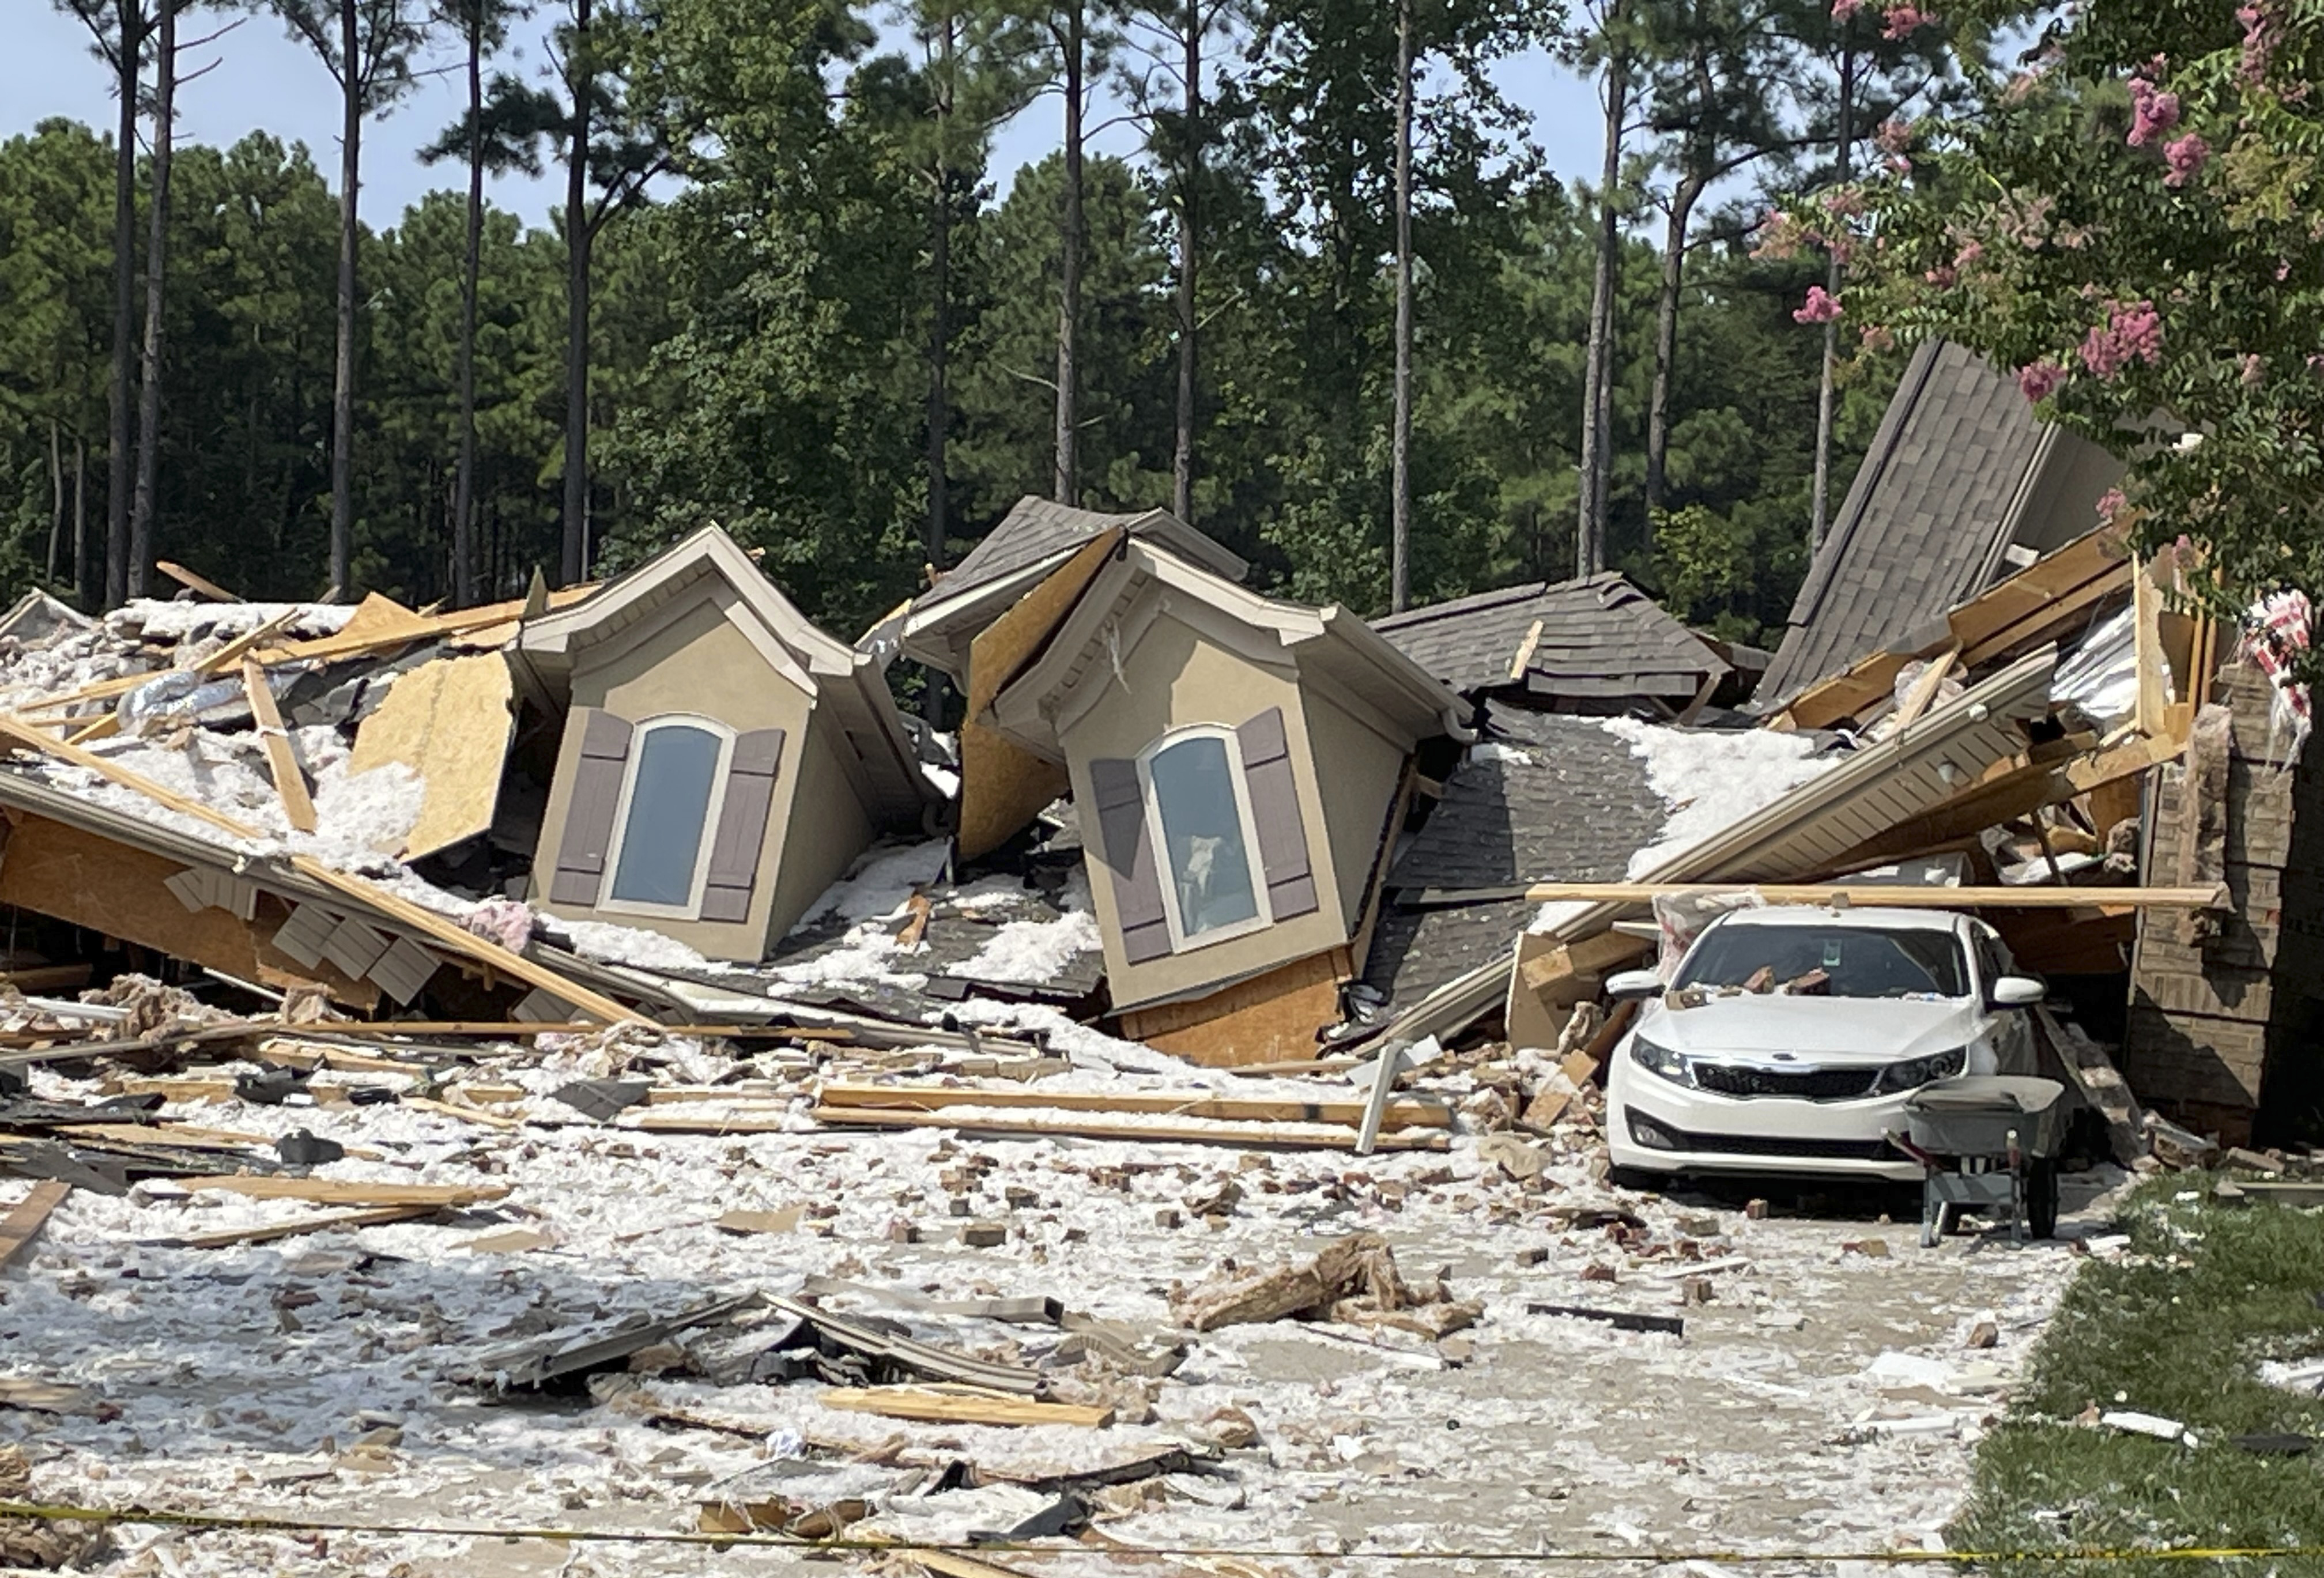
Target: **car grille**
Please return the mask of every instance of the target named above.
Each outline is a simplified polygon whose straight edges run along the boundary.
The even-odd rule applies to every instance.
[[[1893,1162],[1907,1159],[1884,1138],[1866,1140],[1700,1133],[1680,1130],[1644,1119],[1633,1111],[1629,1117],[1633,1140],[1646,1147],[1697,1153],[1830,1160],[1860,1160]]]
[[[1729,1096],[1782,1096],[1821,1101],[1849,1099],[1871,1095],[1878,1076],[1878,1070],[1859,1068],[1783,1070],[1737,1065],[1694,1063],[1692,1068],[1698,1087]]]

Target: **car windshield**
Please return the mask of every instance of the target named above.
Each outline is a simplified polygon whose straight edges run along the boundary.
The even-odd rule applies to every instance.
[[[1788,986],[1796,992],[1849,998],[1962,997],[1968,995],[1966,962],[1958,938],[1945,931],[1847,926],[1729,924],[1711,930],[1685,959],[1677,984],[1772,991]]]

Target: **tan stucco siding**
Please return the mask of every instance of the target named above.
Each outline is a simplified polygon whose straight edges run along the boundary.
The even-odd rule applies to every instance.
[[[842,765],[832,743],[844,737],[828,722],[809,731],[807,746],[795,756],[796,775],[791,778],[789,835],[774,884],[763,937],[769,947],[782,939],[806,910],[879,835]]]
[[[1107,663],[1086,682],[1104,685],[1103,694],[1068,724],[1061,737],[1082,824],[1113,1001],[1118,1008],[1150,1002],[1243,977],[1330,949],[1349,940],[1338,879],[1312,756],[1302,692],[1291,674],[1255,664],[1166,614],[1157,616],[1132,650],[1123,654],[1120,678]],[[1271,706],[1282,709],[1320,909],[1273,927],[1130,965],[1122,954],[1111,872],[1102,859],[1088,762],[1098,758],[1134,758],[1170,729],[1202,723],[1237,727]]]
[[[1388,740],[1330,698],[1311,688],[1305,693],[1305,711],[1313,759],[1319,768],[1318,777],[1342,915],[1351,930],[1360,921],[1365,890],[1378,856],[1386,818],[1399,787],[1408,751]]]
[[[658,930],[712,957],[751,961],[761,957],[777,909],[778,871],[795,837],[791,830],[802,763],[817,754],[811,700],[793,681],[779,672],[720,608],[733,595],[722,586],[708,588],[672,616],[651,618],[576,655],[569,708],[534,863],[535,903],[551,914]],[[602,709],[637,725],[673,713],[708,717],[739,733],[779,727],[786,733],[748,918],[738,923],[699,922],[620,910],[553,904],[547,900],[556,855],[565,834],[585,708]],[[816,838],[839,831],[826,813],[817,817]],[[870,841],[868,832],[840,858],[843,864]],[[830,856],[819,847],[814,863],[819,868]],[[843,785],[844,798],[854,807],[855,795]]]

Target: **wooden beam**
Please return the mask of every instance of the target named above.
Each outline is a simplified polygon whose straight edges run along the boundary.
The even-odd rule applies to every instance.
[[[1014,1397],[908,1387],[827,1389],[817,1399],[825,1407],[922,1422],[973,1424],[1003,1426],[1065,1425],[1102,1428],[1113,1422],[1114,1411],[1111,1407],[1041,1402]]]
[[[928,1112],[961,1107],[1049,1110],[1065,1112],[1162,1114],[1224,1121],[1356,1123],[1363,1118],[1366,1103],[1360,1100],[1316,1100],[1222,1096],[1205,1091],[1100,1093],[825,1084],[816,1095],[825,1106]],[[1387,1127],[1450,1127],[1450,1110],[1435,1103],[1407,1101],[1393,1103],[1386,1118]]]
[[[188,1191],[217,1189],[258,1198],[290,1199],[322,1204],[376,1207],[419,1207],[431,1210],[466,1208],[505,1197],[511,1191],[508,1186],[436,1186],[238,1174],[196,1177],[172,1180]]]
[[[90,771],[113,783],[135,790],[166,807],[190,817],[237,839],[256,841],[263,837],[258,830],[173,791],[115,761],[85,750],[70,743],[51,740],[11,715],[0,715],[0,743],[49,755]]]
[[[264,670],[254,660],[244,658],[241,669],[245,691],[262,743],[267,754],[271,774],[288,824],[297,831],[313,834],[317,827],[315,808]]]
[[[1647,903],[1658,898],[1756,894],[1768,903],[1829,907],[1963,909],[1982,908],[2044,909],[2093,907],[2209,909],[2227,904],[2224,886],[2057,888],[2002,886],[1825,885],[1553,882],[1538,884],[1528,891],[1529,902]]]
[[[1961,654],[1962,643],[1958,640],[1932,660],[1907,692],[1896,711],[1896,723],[1899,729],[1908,726],[1924,714],[1940,691],[1944,680]]]
[[[156,561],[155,568],[167,577],[210,601],[232,604],[244,600],[198,574],[169,561]]]
[[[28,1195],[0,1221],[0,1269],[4,1268],[35,1238],[50,1215],[71,1193],[71,1185],[51,1180],[37,1183]]]
[[[2163,593],[2153,578],[2152,562],[2140,566],[2134,580],[2135,693],[2135,726],[2143,734],[2153,737],[2163,727],[2163,713],[2171,700],[2167,684],[2168,670],[2162,640],[2161,621],[2163,609]]]
[[[1353,1129],[1311,1135],[1268,1125],[1204,1126],[1140,1121],[1135,1116],[1125,1121],[1109,1123],[1094,1118],[1047,1118],[1038,1114],[1010,1117],[818,1106],[809,1115],[826,1126],[936,1128],[998,1137],[1065,1136],[1161,1143],[1216,1143],[1240,1146],[1307,1149],[1353,1149],[1359,1137]],[[1379,1136],[1376,1149],[1442,1151],[1450,1148],[1447,1136],[1441,1131],[1406,1131]],[[719,1125],[717,1132],[776,1131],[783,1120],[771,1117]],[[620,1127],[666,1128],[656,1113]]]
[[[342,1212],[277,1223],[223,1231],[172,1241],[173,1247],[219,1248],[270,1242],[314,1232],[352,1229],[410,1221],[434,1214],[438,1208],[425,1204],[408,1204]]]

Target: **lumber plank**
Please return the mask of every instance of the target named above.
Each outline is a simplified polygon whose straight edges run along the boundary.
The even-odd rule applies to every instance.
[[[834,1126],[942,1128],[1000,1137],[1051,1135],[1156,1142],[1218,1143],[1241,1146],[1314,1149],[1354,1149],[1359,1135],[1352,1128],[1326,1134],[1307,1134],[1260,1123],[1213,1127],[1132,1121],[1109,1123],[1096,1117],[1047,1117],[1035,1112],[1018,1117],[817,1106],[810,1114],[818,1123]],[[1450,1145],[1443,1132],[1406,1130],[1379,1136],[1376,1149],[1444,1151]],[[723,1125],[716,1132],[776,1131],[780,1121],[768,1118],[757,1131],[746,1126],[751,1120]],[[663,1127],[651,1113],[625,1127]]]
[[[1960,656],[1962,644],[1957,638],[1943,652],[1930,660],[1925,669],[1916,679],[1897,708],[1896,722],[1899,729],[1908,726],[1924,714],[1941,690],[1942,683]]]
[[[404,1204],[335,1213],[282,1223],[205,1233],[171,1241],[178,1248],[222,1248],[269,1242],[314,1232],[358,1228],[409,1221],[434,1214],[438,1208],[424,1204]]]
[[[156,561],[155,568],[165,576],[209,601],[223,603],[239,603],[242,599],[198,574],[170,561]]]
[[[1091,1112],[1155,1113],[1225,1121],[1355,1123],[1362,1121],[1367,1103],[1355,1099],[1309,1099],[1222,1096],[1207,1091],[1105,1093],[825,1084],[816,1094],[819,1102],[827,1106],[933,1112],[961,1106]],[[1450,1127],[1450,1110],[1434,1102],[1403,1101],[1393,1103],[1385,1121],[1388,1127]]]
[[[452,1117],[493,1129],[509,1130],[521,1126],[522,1120],[485,1112],[476,1108],[449,1102],[418,1096],[403,1096],[400,1103],[405,1107]]]
[[[269,761],[270,771],[288,824],[298,832],[313,833],[317,827],[315,808],[265,672],[254,660],[245,658],[241,664],[241,674],[257,731]]]
[[[1939,886],[1548,882],[1528,888],[1527,901],[1646,903],[1658,898],[1757,893],[1768,903],[1833,907],[1960,909],[1986,907],[2025,909],[2105,907],[2207,909],[2224,906],[2223,890],[2220,886],[2062,888],[2052,886]]]
[[[319,1204],[382,1207],[396,1206],[437,1209],[463,1208],[505,1197],[511,1191],[508,1186],[449,1186],[374,1182],[237,1174],[193,1177],[174,1181],[186,1190],[217,1189],[254,1197],[299,1200]]]
[[[0,1220],[0,1269],[4,1268],[35,1238],[50,1215],[71,1193],[71,1185],[51,1180],[37,1183],[28,1195]]]
[[[1102,1428],[1111,1424],[1115,1411],[1110,1407],[1034,1401],[1015,1397],[909,1387],[881,1387],[861,1389],[836,1389],[824,1392],[818,1399],[825,1407],[922,1422],[973,1424],[1006,1426],[1067,1425]]]
[[[239,840],[256,840],[262,836],[256,829],[173,791],[115,761],[88,751],[72,743],[56,741],[41,734],[13,716],[0,715],[0,741],[16,748],[45,754],[90,771],[110,782],[135,791],[172,810],[193,818]]]

